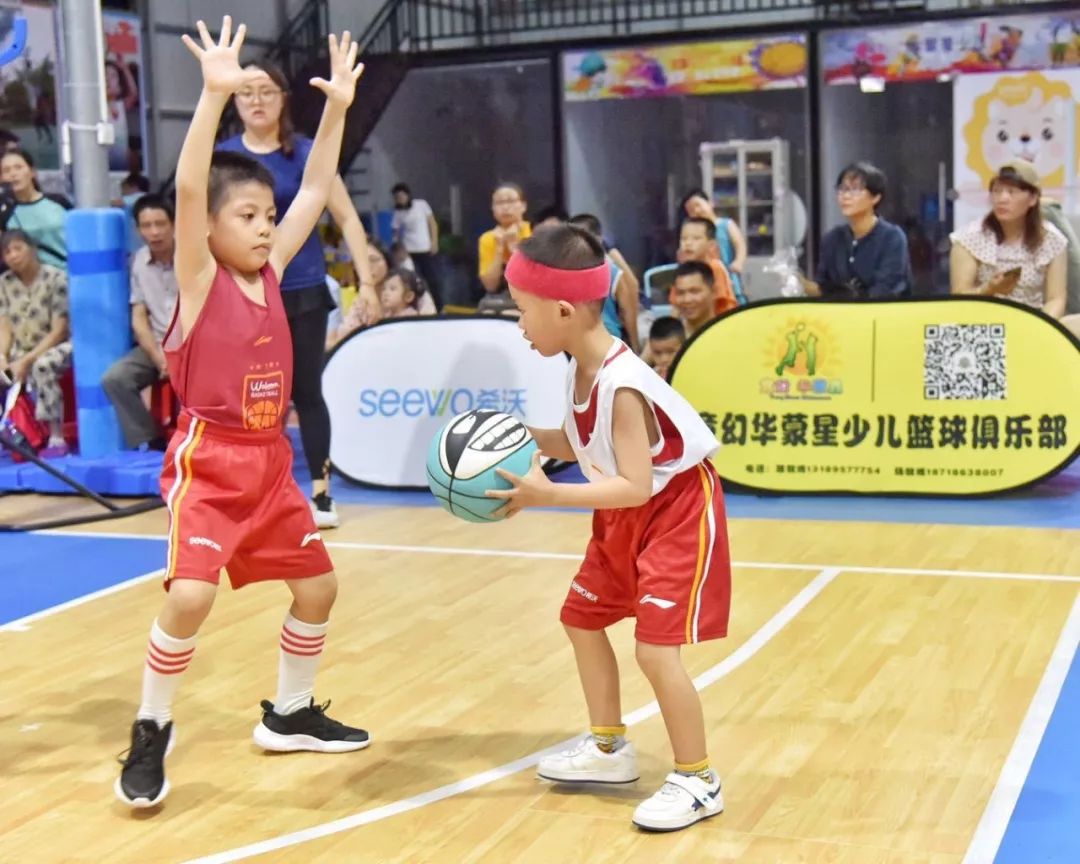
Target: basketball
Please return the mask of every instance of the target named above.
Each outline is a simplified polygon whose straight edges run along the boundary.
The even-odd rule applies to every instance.
[[[498,467],[520,476],[528,472],[536,444],[525,425],[517,417],[490,410],[471,410],[455,417],[442,428],[432,441],[427,462],[427,480],[432,492],[446,510],[464,520],[474,522],[493,522],[502,518],[493,514],[505,504],[505,500],[486,497],[486,490],[513,488],[511,484],[496,473]]]

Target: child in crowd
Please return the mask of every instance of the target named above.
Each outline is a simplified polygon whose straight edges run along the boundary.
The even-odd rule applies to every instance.
[[[650,327],[647,350],[648,357],[654,371],[667,381],[670,367],[674,358],[686,340],[686,332],[683,324],[679,319],[669,316],[663,316],[655,320]]]

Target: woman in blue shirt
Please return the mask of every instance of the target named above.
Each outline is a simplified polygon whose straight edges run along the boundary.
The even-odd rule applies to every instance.
[[[294,362],[293,401],[299,417],[302,443],[312,479],[312,509],[319,528],[336,528],[340,521],[329,493],[330,416],[322,393],[322,373],[329,311],[336,306],[327,286],[325,258],[317,231],[313,232],[284,273],[281,282],[282,297],[292,333]],[[262,72],[235,94],[235,106],[245,131],[220,143],[217,149],[240,153],[261,162],[272,172],[275,182],[274,199],[279,218],[285,214],[299,190],[312,141],[295,133],[289,108],[288,82],[283,73],[274,66],[257,63],[248,66]],[[372,323],[380,318],[380,303],[369,273],[366,234],[341,177],[337,177],[327,206],[343,235],[361,282],[356,302],[366,307],[367,319]]]
[[[0,230],[21,230],[31,237],[37,246],[39,257],[42,262],[66,270],[67,260],[65,229],[65,214],[73,205],[64,196],[43,194],[38,184],[33,158],[23,149],[10,149],[0,157],[0,179],[11,191],[0,200]]]

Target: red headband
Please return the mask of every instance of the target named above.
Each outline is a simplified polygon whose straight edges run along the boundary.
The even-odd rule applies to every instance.
[[[573,303],[606,299],[610,289],[610,272],[607,260],[593,268],[578,270],[559,269],[538,263],[525,256],[519,251],[515,251],[505,269],[506,280],[515,287],[527,292],[547,299],[567,301]]]

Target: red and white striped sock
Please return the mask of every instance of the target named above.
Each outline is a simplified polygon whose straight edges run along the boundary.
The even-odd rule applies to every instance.
[[[314,680],[325,641],[328,623],[311,624],[300,621],[290,614],[286,616],[280,636],[279,669],[278,687],[274,710],[278,714],[289,714],[307,707],[313,698]]]
[[[164,632],[155,619],[152,626],[144,670],[141,703],[138,713],[138,719],[152,719],[161,727],[172,720],[172,705],[183,673],[188,668],[195,649],[196,635],[186,639],[177,639]]]

